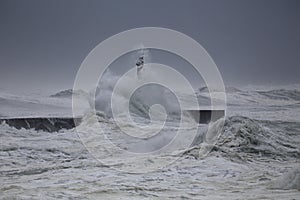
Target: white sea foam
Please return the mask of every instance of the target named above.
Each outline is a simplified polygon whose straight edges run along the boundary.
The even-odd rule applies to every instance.
[[[286,90],[256,91],[236,90],[227,94],[228,101],[227,116],[223,131],[212,151],[206,158],[198,159],[199,150],[205,137],[206,125],[201,127],[197,136],[190,147],[184,150],[160,153],[148,156],[122,158],[121,153],[119,159],[112,148],[103,148],[99,146],[99,142],[111,144],[109,139],[113,139],[114,143],[133,152],[150,151],[164,145],[176,129],[178,124],[174,115],[169,118],[166,125],[166,135],[148,141],[138,142],[134,140],[125,140],[113,120],[105,115],[106,110],[99,106],[96,119],[88,112],[84,117],[83,123],[77,128],[84,130],[86,134],[85,141],[98,148],[99,155],[111,161],[109,166],[94,158],[87,150],[80,139],[75,129],[61,131],[52,133],[25,129],[18,130],[4,123],[0,125],[0,199],[9,199],[13,198],[26,199],[157,199],[174,199],[178,198],[195,199],[297,199],[299,195],[299,153],[300,135],[299,114],[300,110],[299,94],[298,90]],[[67,115],[69,111],[63,110],[69,107],[67,97],[47,97],[35,98],[2,93],[0,101],[1,106],[0,115],[14,117],[31,114],[36,116],[63,115]],[[145,124],[149,123],[149,106],[136,96],[132,103],[132,116],[136,123]],[[172,160],[176,156],[176,161],[161,169],[144,174],[126,173],[116,170],[121,167],[125,170],[134,166],[147,167],[158,161],[165,162]],[[100,126],[101,130],[109,137],[99,141],[95,126]],[[123,123],[133,132],[139,131],[129,124]],[[106,101],[105,91],[103,97],[97,95],[96,100]],[[209,96],[200,91],[202,98],[209,102]],[[56,105],[60,102],[65,102],[61,107]],[[190,131],[187,124],[185,131]],[[153,130],[160,127],[152,126]],[[108,86],[111,84],[105,81]]]

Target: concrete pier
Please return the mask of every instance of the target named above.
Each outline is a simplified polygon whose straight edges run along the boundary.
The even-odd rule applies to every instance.
[[[188,112],[195,120],[197,122],[201,124],[208,124],[208,123],[216,121],[221,118],[225,116],[225,110],[188,110],[185,112]]]
[[[58,131],[61,129],[71,129],[75,127],[75,123],[74,120],[78,120],[80,123],[81,119],[79,118],[74,118],[76,119],[70,118],[12,118],[8,119],[0,119],[0,123],[4,122],[10,126],[12,126],[18,129],[24,128],[27,129],[32,129],[41,130],[49,132],[53,132]]]
[[[75,127],[75,120],[77,125],[81,122],[81,118],[54,118],[56,117],[50,118],[52,117],[46,118],[42,118],[36,117],[38,118],[15,118],[1,119],[0,117],[0,123],[4,122],[10,126],[12,126],[18,129],[24,128],[26,129],[30,129],[41,130],[49,132],[54,132],[58,131],[62,129],[71,129]],[[183,112],[188,112],[194,119],[197,122],[201,124],[207,124],[212,121],[215,121],[225,116],[225,110],[188,110]]]

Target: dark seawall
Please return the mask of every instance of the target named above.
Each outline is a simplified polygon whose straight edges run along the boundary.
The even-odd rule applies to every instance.
[[[41,130],[49,132],[54,132],[58,131],[62,129],[71,129],[75,127],[75,123],[74,119],[76,122],[80,122],[82,120],[79,118],[29,118],[11,118],[9,119],[0,119],[0,123],[4,122],[10,126],[20,129],[22,128],[29,129]]]
[[[32,129],[45,131],[50,132],[54,132],[58,131],[62,129],[70,129],[74,128],[76,123],[78,125],[81,121],[83,119],[79,118],[59,118],[55,117],[43,118],[37,117],[35,118],[15,118],[1,119],[0,117],[0,123],[4,122],[10,126],[14,127],[18,129],[24,128],[27,129]],[[225,116],[225,111],[223,110],[188,110],[188,111],[195,121],[201,124],[207,124],[212,121],[215,121]]]
[[[225,110],[188,110],[185,112],[188,112],[195,120],[197,122],[201,124],[208,124],[208,123],[216,121],[221,118],[225,116]]]

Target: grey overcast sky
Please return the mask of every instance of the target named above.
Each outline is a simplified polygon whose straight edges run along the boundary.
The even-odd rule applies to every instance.
[[[299,83],[300,71],[300,1],[294,0],[218,0],[194,0],[102,0],[95,1],[87,0],[0,0],[0,87],[15,91],[30,90],[49,90],[54,91],[62,89],[71,88],[77,71],[85,56],[99,43],[109,37],[122,31],[134,28],[152,26],[170,28],[186,34],[193,38],[204,46],[216,63],[227,85],[268,84],[282,84]]]

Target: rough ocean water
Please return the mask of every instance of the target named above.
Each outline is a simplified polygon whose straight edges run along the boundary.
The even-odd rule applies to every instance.
[[[155,155],[141,158],[115,159],[111,165],[104,164],[97,160],[86,148],[79,137],[78,131],[86,131],[88,139],[84,142],[92,142],[96,139],[92,133],[95,129],[95,124],[100,124],[101,130],[105,131],[118,145],[122,146],[122,140],[116,136],[119,131],[115,123],[102,114],[98,114],[96,120],[86,113],[83,122],[79,125],[78,129],[62,130],[52,133],[41,131],[21,129],[19,130],[4,123],[0,124],[0,199],[292,199],[299,199],[300,191],[300,91],[295,89],[246,90],[228,88],[227,95],[227,113],[222,133],[212,151],[204,158],[197,157],[203,138],[202,132],[195,138],[191,147],[183,151]],[[70,91],[64,91],[50,97],[28,97],[2,93],[0,97],[0,114],[1,118],[32,116],[44,117],[51,116],[71,116],[71,96]],[[175,157],[176,161],[160,169],[144,173],[128,173],[117,169],[121,166],[146,166],[158,160],[167,160]],[[136,105],[131,105],[136,122],[147,122],[148,118],[146,113],[149,109],[136,99]],[[198,95],[203,102],[210,98],[206,89],[202,87]],[[166,126],[167,133],[171,134],[178,129],[170,119]],[[97,149],[107,160],[115,153],[106,149]],[[131,148],[140,148],[145,145],[133,144]],[[153,145],[158,145],[162,140],[153,140]],[[83,105],[87,99],[83,94]],[[203,133],[207,127],[202,124]]]

